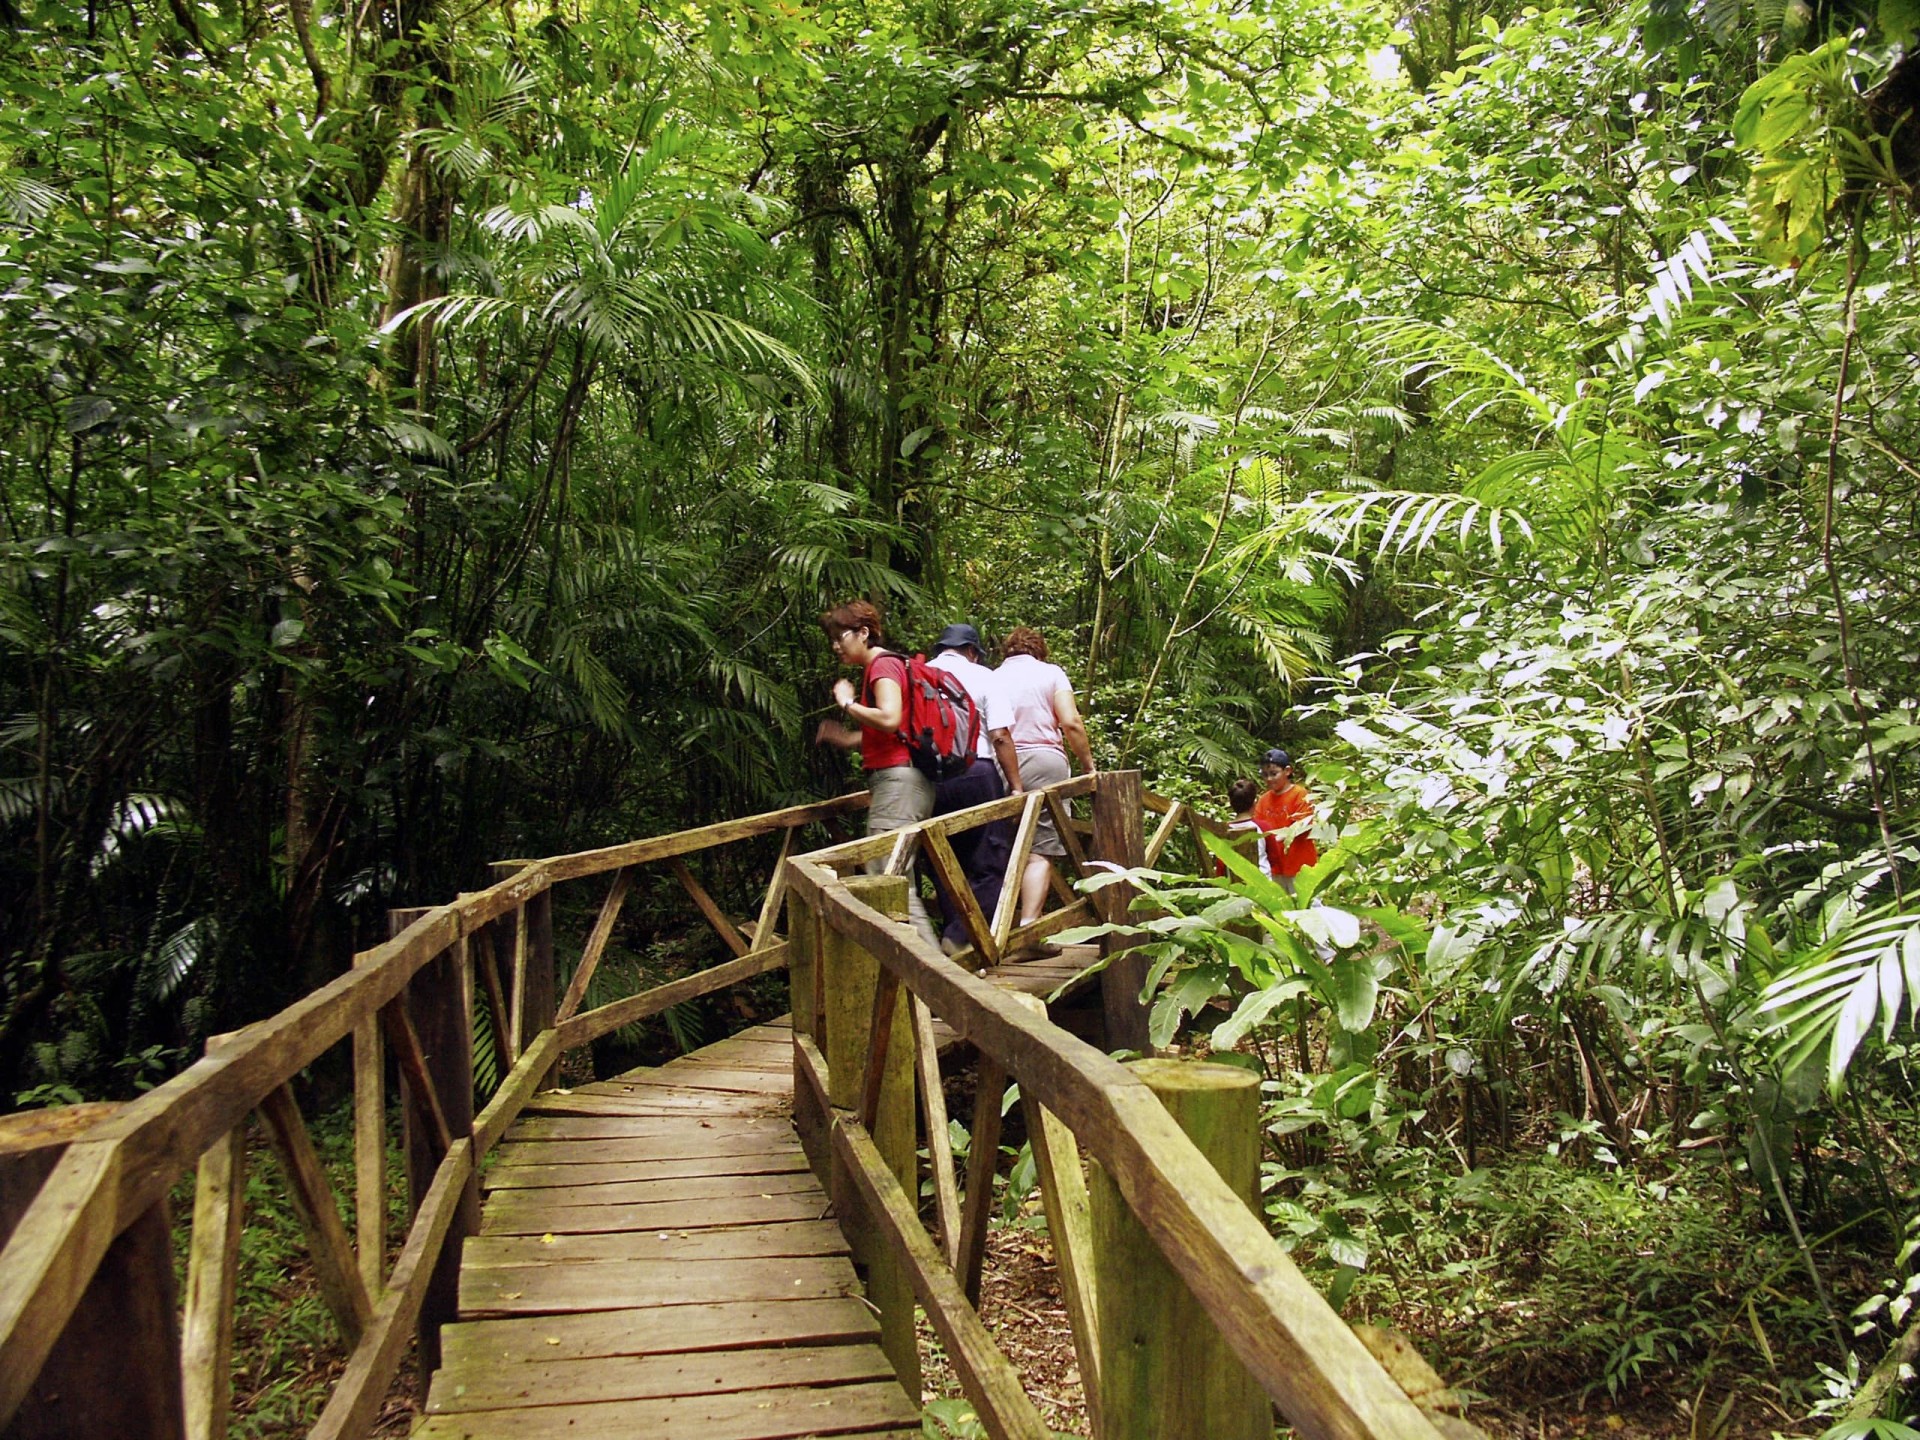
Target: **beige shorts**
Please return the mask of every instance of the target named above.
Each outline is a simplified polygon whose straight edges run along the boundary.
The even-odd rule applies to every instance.
[[[1051,747],[1017,749],[1017,755],[1023,788],[1029,791],[1035,791],[1070,778],[1071,772],[1068,759],[1063,749]],[[1065,857],[1068,853],[1060,837],[1049,807],[1042,807],[1036,826],[1032,854],[1054,857]]]

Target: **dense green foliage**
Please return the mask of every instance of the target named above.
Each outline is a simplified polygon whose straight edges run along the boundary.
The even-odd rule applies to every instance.
[[[1612,1387],[1660,1369],[1757,1376],[1796,1414],[1819,1398],[1811,1366],[1873,1362],[1844,1313],[1862,1293],[1904,1328],[1920,924],[1913,907],[1920,667],[1920,304],[1906,202],[1916,167],[1914,9],[1625,0],[1593,9],[1119,0],[677,5],[174,0],[164,7],[6,0],[0,26],[0,1082],[25,1102],[131,1090],[338,969],[391,905],[445,897],[498,855],[553,852],[817,794],[845,778],[806,744],[830,671],[812,619],[826,600],[872,594],[915,642],[949,618],[1041,626],[1077,683],[1102,762],[1140,765],[1164,792],[1210,796],[1275,737],[1301,751],[1322,810],[1318,912],[1242,880],[1167,893],[1165,1035],[1215,1000],[1238,1011],[1215,1036],[1274,1067],[1274,1218],[1352,1304],[1419,1306],[1413,1275],[1490,1276],[1502,1244],[1604,1256],[1555,1341],[1567,1372]],[[1719,1270],[1623,1274],[1623,1256],[1665,1225],[1685,1260],[1732,1223],[1753,1241]],[[1780,1295],[1795,1345],[1777,1357],[1753,1306]],[[1870,1278],[1841,1285],[1824,1237],[1839,1232]],[[1436,1336],[1489,1312],[1454,1293]]]

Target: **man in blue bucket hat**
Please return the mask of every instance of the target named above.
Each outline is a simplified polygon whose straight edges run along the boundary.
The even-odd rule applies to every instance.
[[[967,770],[935,785],[934,815],[949,814],[1022,791],[1007,706],[990,669],[979,662],[985,649],[978,630],[969,623],[948,624],[935,643],[929,665],[954,675],[972,697],[983,722],[975,757]],[[1014,832],[1012,820],[1002,820],[949,835],[950,844],[982,913],[990,923],[998,905]],[[941,888],[941,902],[945,923],[940,942],[945,953],[953,954],[970,942],[958,903]]]

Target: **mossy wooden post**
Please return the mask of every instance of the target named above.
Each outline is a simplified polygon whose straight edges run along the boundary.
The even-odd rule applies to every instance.
[[[1101,942],[1103,954],[1110,958],[1101,978],[1106,1048],[1151,1053],[1148,1025],[1149,1007],[1140,997],[1149,967],[1147,956],[1131,949],[1138,942],[1126,937],[1106,936]],[[1144,865],[1145,848],[1142,819],[1144,791],[1139,771],[1108,771],[1099,773],[1093,801],[1093,842],[1090,858],[1134,869]],[[1099,889],[1093,899],[1102,922],[1123,923],[1128,919],[1135,888],[1128,883],[1114,883]]]
[[[171,1233],[167,1202],[164,1196],[135,1217],[112,1241],[18,1410],[2,1431],[6,1440],[58,1440],[80,1436],[132,1440],[185,1440],[181,1345],[176,1308]],[[0,1120],[0,1246],[4,1243],[70,1143],[85,1140],[88,1130],[119,1108],[113,1105],[78,1105],[59,1110],[23,1112]]]
[[[816,979],[819,944],[819,927],[816,908],[797,889],[790,892],[786,899],[789,948],[790,1018],[794,1035],[811,1039],[817,1045],[823,1041],[816,1019]],[[796,1046],[794,1093],[794,1124],[811,1167],[823,1183],[827,1181],[830,1150],[829,1117],[802,1070]]]
[[[472,1066],[472,995],[465,944],[456,944],[425,964],[407,985],[403,1004],[418,1040],[430,1083],[452,1138],[457,1139],[471,1134],[475,1112]],[[440,1364],[439,1327],[457,1318],[459,1269],[463,1238],[479,1229],[478,1181],[471,1179],[441,1252],[419,1314],[417,1332],[423,1381]],[[402,1074],[403,1149],[409,1196],[409,1213],[417,1215],[445,1152],[427,1118],[432,1102],[415,1094]],[[389,914],[390,933],[397,935],[427,910],[398,908]]]
[[[880,966],[875,958],[826,924],[820,926],[816,956],[824,977],[829,1100],[836,1112],[856,1112],[874,1039],[869,1033]],[[907,1273],[892,1251],[872,1233],[856,1189],[835,1157],[829,1190],[851,1241],[855,1259],[866,1268],[867,1296],[880,1312],[881,1345],[911,1397],[920,1395],[920,1370],[914,1316],[914,1294]],[[888,1167],[911,1196],[918,1193],[914,1074],[914,1040],[909,1003],[895,1005],[873,1139]],[[845,882],[853,897],[896,920],[906,917],[907,880],[900,876],[855,876]]]
[[[1269,1440],[1273,1425],[1269,1400],[1133,1215],[1115,1183],[1098,1164],[1092,1165],[1089,1191],[1094,1299],[1097,1312],[1101,1440]],[[1201,1062],[1151,1058],[1130,1065],[1235,1192],[1254,1206],[1258,1180],[1258,1077],[1244,1068]]]

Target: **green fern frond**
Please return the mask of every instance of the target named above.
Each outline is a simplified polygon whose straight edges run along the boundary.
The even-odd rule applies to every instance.
[[[1764,991],[1756,1011],[1780,1038],[1782,1066],[1790,1072],[1827,1046],[1827,1084],[1837,1092],[1861,1043],[1878,1023],[1883,1044],[1891,1038],[1901,1015],[1920,1013],[1920,915],[1888,908],[1852,924],[1807,955],[1804,961],[1776,977]]]

